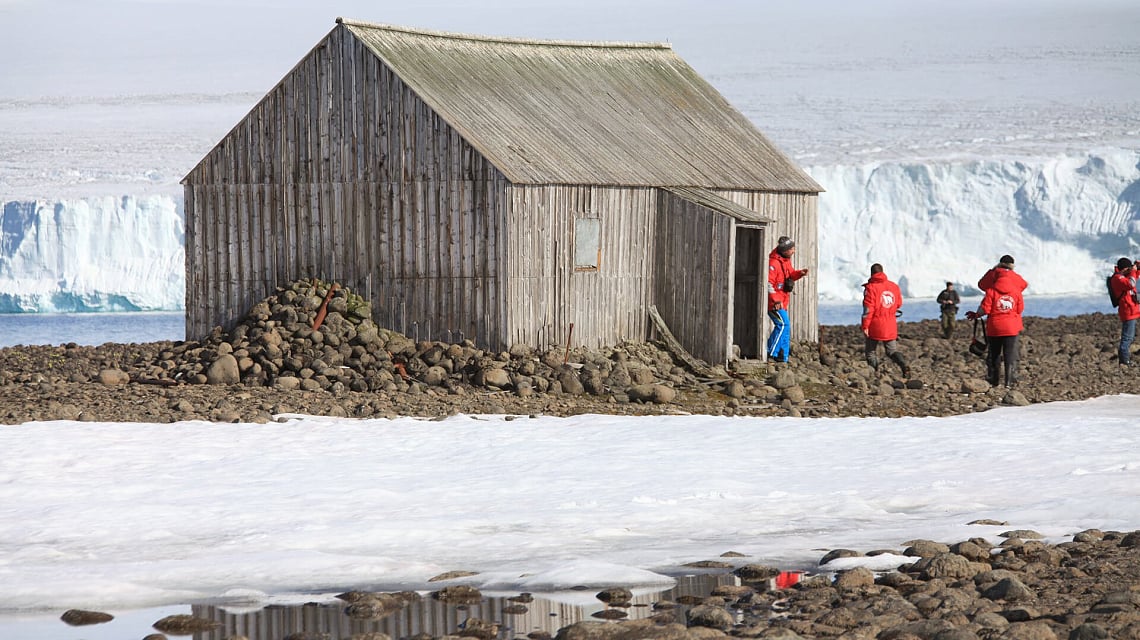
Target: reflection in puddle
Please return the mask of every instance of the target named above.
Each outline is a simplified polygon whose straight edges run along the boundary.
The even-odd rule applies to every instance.
[[[457,634],[468,619],[486,620],[500,624],[499,639],[523,638],[530,634],[553,635],[562,627],[584,620],[603,620],[594,614],[605,611],[609,608],[594,597],[601,589],[533,595],[533,600],[523,603],[511,598],[513,593],[486,594],[478,604],[462,605],[444,603],[427,596],[380,620],[357,620],[345,614],[346,603],[338,601],[291,606],[274,605],[255,611],[234,613],[221,606],[197,605],[192,607],[194,615],[221,623],[220,627],[213,631],[193,635],[194,640],[225,640],[237,634],[252,640],[280,640],[291,634],[307,632],[315,637],[325,634],[333,640],[346,640],[356,634],[378,632],[386,634],[394,640],[425,634],[432,637]],[[717,586],[741,584],[731,573],[677,577],[677,586],[667,591],[633,592],[632,606],[614,610],[626,612],[626,619],[640,619],[663,613],[653,607],[654,603],[666,601],[678,603],[671,613],[683,624],[690,599],[704,598]]]

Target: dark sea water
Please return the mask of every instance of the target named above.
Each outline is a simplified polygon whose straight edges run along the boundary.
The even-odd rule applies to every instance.
[[[139,343],[183,339],[185,327],[183,312],[132,312],[53,314],[0,314],[0,347],[19,345],[57,345],[73,342],[83,345],[98,345],[109,342],[116,343]]]
[[[0,347],[19,345],[55,345],[73,342],[83,345],[99,345],[105,343],[137,343],[184,339],[185,327],[183,313],[179,312],[131,312],[63,314],[0,314]],[[1026,316],[1053,317],[1100,312],[1113,313],[1106,296],[1047,296],[1029,297],[1026,301]],[[821,325],[854,325],[860,321],[861,305],[857,302],[820,302],[819,321]],[[918,321],[939,318],[938,305],[931,299],[907,299],[903,306],[902,321]],[[977,306],[978,298],[963,298],[960,315]]]

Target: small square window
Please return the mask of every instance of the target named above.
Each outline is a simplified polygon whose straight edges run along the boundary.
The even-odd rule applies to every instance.
[[[574,267],[576,271],[597,271],[600,264],[600,218],[577,218],[575,222],[574,251]]]

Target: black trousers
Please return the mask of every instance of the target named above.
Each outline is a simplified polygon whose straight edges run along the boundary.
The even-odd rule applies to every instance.
[[[1018,381],[1018,367],[1020,358],[1019,341],[1019,335],[1011,336],[987,336],[987,345],[988,349],[986,358],[987,368],[987,381],[992,385],[997,385],[999,380],[1000,365],[1004,362],[1004,381],[1006,386],[1011,386]]]

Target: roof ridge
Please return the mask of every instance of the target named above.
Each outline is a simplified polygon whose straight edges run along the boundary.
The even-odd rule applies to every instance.
[[[596,48],[661,49],[672,50],[672,44],[665,42],[637,42],[554,40],[481,35],[416,28],[337,17],[335,23],[353,26],[449,39],[511,44],[542,46]]]

